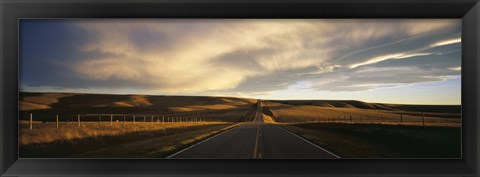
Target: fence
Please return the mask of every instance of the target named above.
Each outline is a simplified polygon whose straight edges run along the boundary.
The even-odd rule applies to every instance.
[[[75,120],[72,119],[72,115],[63,115],[68,118],[61,121],[62,115],[56,114],[55,117],[55,127],[58,128],[60,127],[60,122],[78,123],[77,124],[78,127],[82,127],[82,123],[87,122],[98,122],[98,126],[105,122],[112,126],[116,123],[121,123],[125,125],[129,122],[135,125],[137,122],[150,123],[163,123],[186,122],[225,122],[205,117],[207,115],[181,115],[183,116],[175,115],[162,115],[140,114],[76,114]],[[33,123],[35,120],[33,113],[29,113],[29,129],[33,129]],[[46,122],[45,120],[41,122]]]
[[[408,125],[427,126],[433,125],[437,126],[460,126],[461,124],[460,114],[452,114],[448,113],[444,114],[440,113],[389,113],[375,112],[373,111],[368,114],[339,113],[330,113],[313,116],[304,116],[306,115],[294,116],[292,115],[288,116],[282,115],[278,113],[273,113],[276,115],[275,120],[281,122],[311,123],[348,123],[353,124],[353,123],[376,124]],[[454,117],[458,115],[455,119]]]

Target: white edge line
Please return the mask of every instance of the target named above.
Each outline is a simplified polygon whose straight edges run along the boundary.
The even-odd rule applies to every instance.
[[[275,125],[277,127],[297,137],[310,144],[324,151],[337,158],[341,158],[341,157],[321,147],[313,143],[298,135],[282,127]]]
[[[179,154],[196,146],[207,141],[220,135],[229,131],[230,130],[231,130],[231,128],[226,130],[211,137],[199,142],[192,145],[175,153],[165,158],[171,158]],[[236,127],[232,127],[233,128],[237,127],[235,126]]]

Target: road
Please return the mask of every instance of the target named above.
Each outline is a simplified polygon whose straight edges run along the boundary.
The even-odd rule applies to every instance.
[[[304,139],[274,124],[264,123],[262,117],[261,100],[258,100],[255,118],[252,122],[246,123],[226,131],[180,151],[168,157],[171,158],[221,158],[228,159],[233,158],[237,159],[264,158],[323,158],[339,158],[339,157],[316,145],[311,143]]]

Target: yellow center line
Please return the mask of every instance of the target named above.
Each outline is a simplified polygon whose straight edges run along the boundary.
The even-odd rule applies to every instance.
[[[254,148],[253,158],[257,158],[257,152],[259,137],[260,128],[260,124],[258,124],[256,138],[256,140]]]

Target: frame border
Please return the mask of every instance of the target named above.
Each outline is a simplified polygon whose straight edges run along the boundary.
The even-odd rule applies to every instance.
[[[136,176],[171,176],[309,176],[479,176],[480,167],[479,158],[479,120],[480,61],[480,37],[480,3],[476,0],[325,0],[242,0],[238,1],[232,0],[163,0],[159,1],[147,0],[140,1],[128,0],[68,0],[64,1],[56,0],[0,0],[0,58],[0,172],[1,176]],[[251,159],[247,160],[183,159],[18,159],[17,139],[18,126],[18,104],[7,104],[18,101],[18,22],[19,18],[462,18],[462,143],[463,159],[337,159],[331,160],[317,159],[313,160],[285,159]]]

